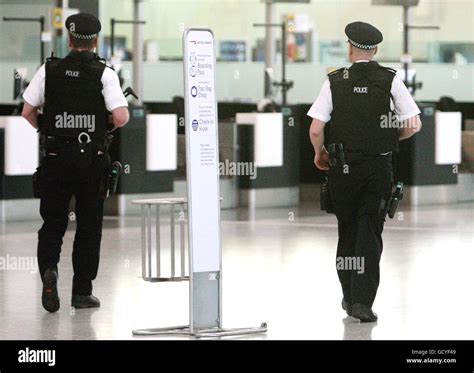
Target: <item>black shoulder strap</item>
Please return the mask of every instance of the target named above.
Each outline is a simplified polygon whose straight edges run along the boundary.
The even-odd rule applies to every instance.
[[[107,67],[113,70],[114,71],[116,70],[111,66],[107,65],[106,60],[105,58],[101,58],[98,54],[94,54],[95,58],[95,60],[103,64]]]
[[[54,52],[51,52],[51,56],[46,59],[46,62],[48,62],[61,60],[63,59],[54,56]]]
[[[379,66],[379,67],[391,73],[396,75],[397,71],[395,69],[388,67],[380,65]]]

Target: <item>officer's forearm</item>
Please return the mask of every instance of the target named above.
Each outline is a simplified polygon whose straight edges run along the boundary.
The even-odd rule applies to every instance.
[[[399,140],[401,140],[408,139],[421,130],[422,124],[422,123],[418,115],[401,122],[401,127],[399,130]]]
[[[324,127],[325,123],[314,118],[309,131],[310,140],[314,148],[316,154],[323,150],[324,142]]]
[[[28,116],[24,118],[31,124],[32,128],[33,127],[36,129],[38,129],[38,113],[32,113]]]
[[[38,108],[34,107],[31,105],[25,102],[22,113],[22,116],[36,129],[38,129]]]
[[[324,134],[319,134],[321,135],[310,135],[311,140],[315,153],[318,153],[322,151],[324,144]]]

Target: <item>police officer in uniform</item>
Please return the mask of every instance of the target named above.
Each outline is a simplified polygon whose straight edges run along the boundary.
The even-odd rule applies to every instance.
[[[100,300],[92,294],[92,283],[98,272],[104,201],[104,181],[110,165],[107,137],[107,121],[120,128],[129,121],[128,105],[120,86],[117,74],[94,53],[101,24],[95,16],[84,12],[67,17],[66,24],[69,34],[70,53],[63,59],[51,58],[38,70],[24,94],[25,103],[22,114],[34,128],[39,129],[42,153],[41,166],[38,171],[40,195],[40,213],[44,222],[38,233],[38,260],[40,273],[43,284],[42,299],[43,307],[50,312],[58,311],[60,304],[57,287],[58,277],[58,265],[63,238],[68,224],[68,209],[71,198],[75,196],[75,219],[77,223],[72,256],[74,275],[73,279],[71,305],[77,308],[100,307]]]
[[[342,307],[347,313],[363,322],[373,322],[378,319],[372,308],[379,283],[379,263],[382,251],[382,232],[385,220],[384,207],[391,196],[393,179],[392,158],[398,149],[398,142],[411,136],[421,129],[420,111],[404,84],[395,74],[394,70],[382,66],[373,60],[383,36],[377,28],[365,22],[354,22],[347,25],[345,32],[348,38],[348,56],[352,64],[349,68],[340,69],[330,73],[322,88],[319,96],[309,110],[308,115],[313,118],[310,130],[310,138],[315,150],[315,166],[321,170],[328,171],[329,193],[338,222],[339,241],[337,247],[338,263],[365,263],[359,268],[347,268],[343,265],[337,268],[343,294]]]

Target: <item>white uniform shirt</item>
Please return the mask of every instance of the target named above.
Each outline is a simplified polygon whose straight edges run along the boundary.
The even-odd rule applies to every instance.
[[[402,80],[395,75],[391,87],[391,94],[393,98],[393,103],[391,99],[391,109],[399,116],[399,120],[405,120],[421,113],[414,100]],[[327,78],[322,87],[319,95],[307,113],[308,116],[326,123],[331,119],[331,114],[333,110],[332,95],[330,88],[330,80]],[[369,62],[366,60],[360,60],[355,62]]]
[[[107,110],[111,111],[119,107],[124,107],[128,106],[128,102],[123,94],[117,74],[110,68],[106,67],[103,72],[101,79],[103,86],[102,92]],[[43,106],[44,102],[45,84],[45,65],[42,65],[35,75],[25,91],[23,95],[24,100],[29,104],[35,107]]]

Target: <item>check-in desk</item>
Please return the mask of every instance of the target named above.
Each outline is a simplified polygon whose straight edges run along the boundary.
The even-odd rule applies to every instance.
[[[119,160],[123,166],[123,173],[119,180],[117,195],[107,199],[105,208],[106,214],[121,215],[137,212],[135,207],[130,204],[131,200],[143,198],[157,198],[173,194],[173,183],[177,166],[177,114],[146,114],[144,107],[130,107],[131,118],[128,124],[117,131],[111,150],[112,161]]]
[[[256,173],[245,175],[238,175],[238,182],[240,201],[240,205],[252,207],[280,207],[297,205],[299,198],[299,162],[298,135],[298,126],[295,125],[291,107],[284,107],[281,113],[236,113],[237,137],[237,162],[250,165],[256,168]]]
[[[458,203],[458,173],[461,160],[461,143],[462,121],[460,112],[437,112],[435,103],[417,103],[421,111],[422,130],[414,136],[409,139],[401,141],[397,165],[397,178],[406,184],[404,202],[413,205],[449,203]]]
[[[0,116],[0,221],[33,219],[39,217],[39,200],[33,198],[32,180],[32,176],[38,166],[39,158],[39,146],[38,135],[35,129],[32,128],[25,119],[20,116]]]

